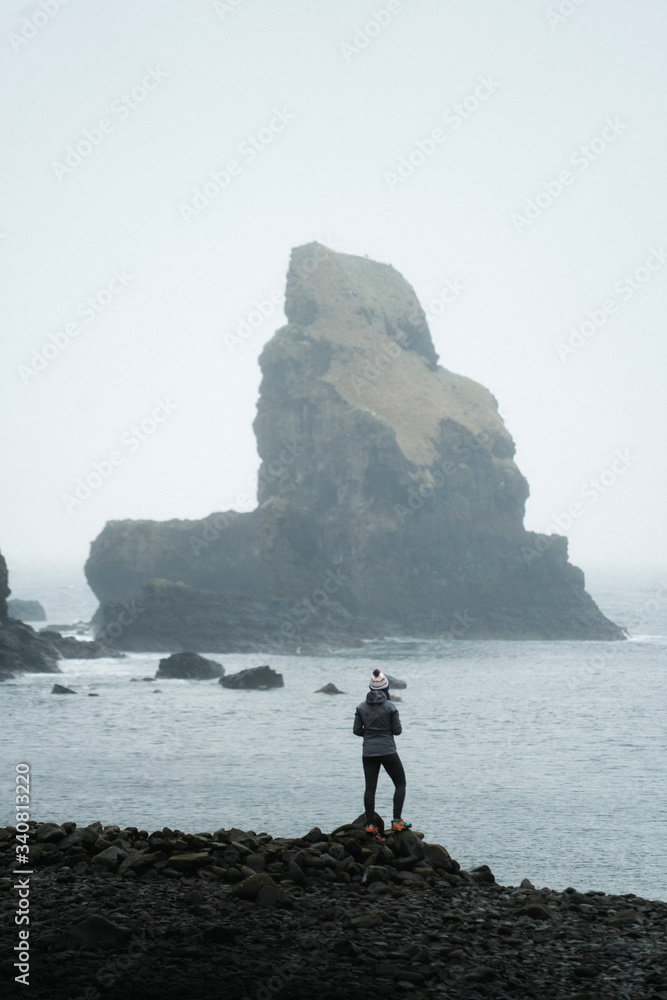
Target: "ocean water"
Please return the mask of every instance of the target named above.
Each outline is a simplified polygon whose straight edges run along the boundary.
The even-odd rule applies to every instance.
[[[155,675],[160,654],[132,654],[121,660],[61,661],[62,675],[24,675],[0,686],[2,702],[0,824],[13,821],[14,764],[24,761],[31,765],[32,816],[39,820],[116,823],[152,830],[168,826],[192,833],[233,826],[287,836],[301,835],[316,825],[328,831],[362,812],[361,741],[351,733],[355,707],[365,696],[371,669],[378,664],[409,685],[397,692],[404,730],[397,742],[409,782],[404,814],[429,840],[445,845],[464,868],[486,862],[502,884],[516,885],[526,876],[537,886],[602,890],[667,899],[667,718],[667,585],[659,579],[629,582],[600,580],[592,591],[602,610],[630,630],[631,639],[624,643],[388,640],[359,650],[324,657],[209,654],[230,672],[267,662],[283,674],[286,687],[267,692],[230,692],[215,682],[141,679]],[[52,623],[89,618],[96,601],[82,583],[19,576],[11,579],[15,596],[40,598]],[[392,784],[382,771],[376,805],[387,821],[391,818]],[[79,696],[52,696],[50,690],[55,680],[74,688]],[[346,694],[337,696],[316,695],[315,690],[331,680]]]

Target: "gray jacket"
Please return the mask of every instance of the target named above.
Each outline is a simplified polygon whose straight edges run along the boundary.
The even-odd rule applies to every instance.
[[[379,756],[397,753],[394,735],[401,735],[402,729],[398,709],[394,703],[388,700],[384,691],[376,691],[370,690],[367,695],[366,700],[356,707],[353,729],[354,734],[364,738],[362,756]]]

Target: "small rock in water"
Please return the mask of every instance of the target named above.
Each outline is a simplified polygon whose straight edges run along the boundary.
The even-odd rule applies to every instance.
[[[234,674],[221,677],[219,682],[224,688],[239,689],[251,689],[260,690],[284,686],[283,676],[267,665],[246,669]]]
[[[77,692],[70,688],[56,683],[53,687],[51,691],[52,694],[76,694]]]
[[[215,661],[207,659],[194,652],[180,652],[160,660],[156,678],[169,678],[202,680],[218,678],[224,674],[224,667]]]
[[[323,693],[333,695],[346,693],[341,691],[333,683],[329,683],[318,689],[317,689],[315,693]]]
[[[403,680],[395,678],[389,674],[385,674],[389,683],[390,690],[391,688],[399,689],[403,689],[407,688],[407,683]]]

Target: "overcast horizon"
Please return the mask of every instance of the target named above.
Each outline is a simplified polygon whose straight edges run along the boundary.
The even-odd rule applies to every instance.
[[[108,8],[64,0],[6,1],[0,14],[6,155],[3,159],[0,252],[5,272],[2,312],[6,361],[2,377],[0,547],[13,573],[82,569],[90,544],[109,520],[199,518],[217,510],[253,510],[257,455],[252,427],[260,382],[259,353],[282,324],[286,273],[292,248],[312,242],[393,265],[417,291],[442,367],[479,381],[492,392],[516,447],[516,462],[530,485],[525,528],[568,536],[570,561],[595,577],[667,570],[665,428],[667,358],[663,319],[667,278],[667,197],[664,192],[667,9],[655,0],[502,0],[307,3],[303,0],[221,0],[198,2],[119,0]],[[107,465],[112,452],[122,457],[86,496],[76,485]]]

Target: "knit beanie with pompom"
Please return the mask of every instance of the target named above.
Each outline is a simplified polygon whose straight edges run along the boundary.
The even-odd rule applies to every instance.
[[[389,685],[389,682],[386,676],[377,668],[375,668],[372,673],[369,687],[372,690],[378,691],[388,689]]]

